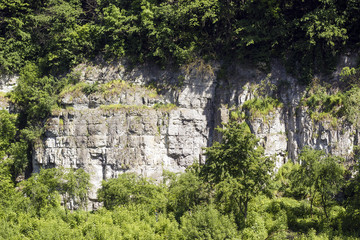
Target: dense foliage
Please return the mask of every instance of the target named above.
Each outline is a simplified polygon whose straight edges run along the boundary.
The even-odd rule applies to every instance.
[[[355,239],[360,237],[360,182],[359,165],[351,171],[345,169],[341,159],[307,147],[303,149],[296,164],[286,163],[275,175],[272,159],[264,156],[264,152],[254,135],[250,133],[246,124],[232,122],[219,129],[224,140],[206,149],[207,165],[190,167],[184,174],[164,173],[163,183],[159,183],[131,174],[124,174],[104,182],[98,192],[98,198],[105,206],[93,212],[86,211],[90,176],[82,170],[60,169],[45,169],[23,180],[33,148],[42,136],[42,128],[51,111],[56,108],[59,95],[65,91],[81,91],[88,94],[98,91],[106,92],[108,86],[78,84],[76,75],[59,76],[76,64],[100,56],[110,61],[125,56],[135,61],[151,60],[163,64],[185,64],[197,59],[238,60],[252,63],[266,68],[271,58],[283,59],[289,69],[298,79],[308,81],[317,70],[331,69],[338,53],[358,48],[359,38],[360,2],[356,0],[247,0],[243,1],[197,0],[144,0],[126,1],[104,0],[46,0],[40,1],[18,0],[1,0],[0,5],[0,73],[19,73],[18,85],[7,97],[16,105],[17,115],[0,110],[0,239],[286,239]],[[340,91],[332,94],[315,79],[308,87],[308,92],[300,101],[316,122],[329,118],[334,126],[343,120],[360,127],[359,102],[360,92],[359,69],[343,68]],[[244,103],[243,110],[253,115],[260,114],[265,115],[281,104],[278,100],[260,95]],[[357,149],[354,153],[356,164],[360,163]],[[233,112],[233,120],[243,118]],[[121,81],[109,83],[123,87]]]
[[[264,156],[264,151],[262,147],[258,145],[258,141],[245,123],[239,125],[236,121],[225,125],[225,129],[218,129],[219,132],[223,133],[223,143],[215,142],[212,147],[207,148],[205,154],[207,157],[206,163],[203,167],[201,172],[204,177],[210,184],[214,184],[217,191],[217,199],[225,203],[225,210],[229,212],[233,212],[237,219],[237,223],[241,223],[240,216],[246,221],[248,210],[248,206],[249,202],[262,192],[266,192],[269,185],[274,165],[270,158]]]
[[[301,78],[308,79],[316,69],[328,68],[334,56],[344,49],[357,46],[360,34],[358,26],[360,3],[356,0],[339,1],[335,0],[294,0],[288,1],[258,0],[240,1],[198,0],[194,1],[182,0],[177,1],[151,0],[124,1],[102,0],[73,0],[69,1],[59,0],[31,1],[25,0],[5,0],[0,3],[0,64],[2,72],[17,72],[28,61],[36,62],[45,72],[54,72],[63,71],[85,59],[91,59],[98,55],[102,55],[110,59],[126,56],[136,60],[152,59],[160,63],[172,62],[176,64],[189,62],[199,57],[215,59],[233,58],[255,63],[259,62],[267,63],[272,56],[289,61],[289,69]]]
[[[272,178],[273,168],[271,159],[265,157],[257,139],[249,131],[245,124],[231,122],[222,128],[223,140],[205,150],[210,162],[203,166],[192,166],[185,173],[179,174],[165,172],[162,184],[131,174],[123,174],[116,178],[104,181],[98,192],[98,199],[104,202],[104,207],[92,212],[84,211],[87,207],[87,195],[90,188],[89,176],[81,169],[75,171],[71,169],[44,169],[16,185],[11,176],[11,155],[6,149],[11,149],[11,144],[2,144],[4,151],[9,157],[0,162],[0,238],[5,239],[287,239],[358,239],[360,235],[358,228],[360,207],[359,200],[359,184],[360,174],[357,170],[353,178],[348,179],[340,158],[334,157],[318,150],[304,148],[299,157],[300,164],[286,163]],[[12,126],[13,116],[3,111],[2,124]],[[1,132],[3,139],[14,134],[13,127]]]

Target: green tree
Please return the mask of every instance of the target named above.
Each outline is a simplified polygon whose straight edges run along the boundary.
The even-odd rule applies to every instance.
[[[185,170],[186,172],[176,176],[168,182],[168,210],[175,213],[175,217],[179,222],[182,215],[186,212],[198,205],[204,204],[209,202],[210,198],[207,187],[206,183],[204,183],[200,177],[198,172],[196,171],[196,167]]]
[[[5,110],[1,110],[0,113],[0,158],[0,162],[7,165],[12,176],[13,182],[20,174],[24,173],[25,169],[28,164],[27,152],[29,147],[27,142],[22,139],[19,140],[17,135],[18,129],[16,126],[17,114],[11,114]]]
[[[234,239],[238,234],[234,221],[227,216],[222,214],[211,205],[206,206],[200,206],[190,211],[184,215],[181,219],[181,228],[186,239],[216,239],[220,240],[225,239]]]
[[[89,192],[91,186],[90,181],[90,175],[80,168],[80,169],[75,170],[73,169],[63,170],[64,172],[62,187],[61,192],[63,196],[64,206],[64,208],[67,208],[66,204],[71,200],[73,204],[79,204],[80,208],[85,208],[85,204],[87,203],[88,199],[88,190]]]
[[[24,60],[28,58],[33,57],[32,54],[34,54],[34,47],[31,41],[31,32],[26,29],[26,19],[30,10],[27,1],[21,0],[4,0],[0,2],[0,72],[5,73],[13,73],[18,71],[24,64]]]
[[[27,142],[22,139],[18,141],[11,144],[11,146],[9,150],[9,159],[10,171],[14,181],[20,175],[25,173],[26,168],[28,167],[29,161],[28,156],[27,154],[29,150],[29,146],[28,142]]]
[[[16,125],[15,127],[16,119],[16,115],[10,114],[8,111],[4,110],[0,110],[0,158],[3,158],[8,150],[12,142],[14,141],[17,130]]]
[[[357,163],[354,167],[353,178],[349,179],[345,188],[345,190],[346,202],[345,200],[346,205],[347,215],[346,228],[351,231],[354,229],[359,229],[360,225],[360,175],[359,170],[360,172],[359,151],[359,147],[356,147],[354,153],[355,151],[355,159]]]
[[[25,181],[21,182],[21,187],[23,192],[30,200],[36,212],[40,215],[42,210],[53,207],[57,207],[60,206],[60,197],[59,193],[62,173],[59,169],[53,168],[51,169],[43,169],[37,174],[33,174],[30,178]]]
[[[120,175],[116,178],[110,179],[102,182],[102,188],[98,190],[98,197],[99,201],[104,201],[104,206],[108,209],[113,209],[118,206],[125,206],[131,204],[147,204],[150,206],[150,210],[158,209],[160,211],[164,210],[166,205],[165,190],[162,185],[155,185],[150,181],[145,178],[138,176],[133,173],[126,173]]]
[[[312,149],[308,147],[304,147],[301,152],[299,159],[301,165],[293,174],[294,183],[293,186],[303,193],[303,197],[308,197],[310,200],[310,210],[312,215],[312,210],[315,200],[319,197],[320,204],[324,211],[326,218],[328,218],[328,208],[334,201],[336,195],[339,191],[343,184],[344,167],[341,163],[344,159],[326,154],[322,151]]]
[[[87,201],[88,191],[90,187],[89,180],[89,175],[84,170],[80,169],[77,170],[60,168],[51,168],[49,169],[41,169],[39,173],[33,175],[28,179],[22,182],[21,185],[24,193],[31,201],[38,214],[40,214],[42,209],[60,206],[60,193],[63,197],[64,207],[66,209],[66,204],[72,199],[74,204],[79,204],[82,208]]]
[[[236,122],[230,122],[222,128],[216,129],[223,134],[222,143],[216,142],[212,146],[205,149],[206,162],[201,171],[202,176],[208,181],[215,186],[218,201],[225,203],[225,210],[236,213],[237,221],[239,224],[241,220],[238,215],[241,214],[242,218],[246,220],[249,202],[262,192],[266,191],[269,187],[274,166],[272,159],[264,156],[264,150],[258,143],[258,139],[251,133],[246,123],[240,124]]]
[[[21,71],[17,86],[10,94],[10,100],[15,103],[21,112],[20,113],[21,128],[31,125],[42,126],[42,121],[49,116],[52,108],[56,103],[56,96],[59,92],[66,82],[66,79],[58,80],[51,76],[42,77],[40,69],[34,64],[28,63]]]
[[[0,162],[0,215],[1,217],[2,213],[10,209],[15,210],[19,210],[18,207],[19,203],[25,200],[21,193],[20,192],[16,190],[14,182],[12,180],[10,172],[9,165],[5,164],[2,162]]]

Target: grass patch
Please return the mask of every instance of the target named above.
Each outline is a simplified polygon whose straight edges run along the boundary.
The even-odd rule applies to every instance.
[[[0,105],[7,105],[7,104],[9,101],[8,95],[6,93],[0,92]]]
[[[128,111],[139,110],[146,110],[153,109],[163,111],[169,111],[175,109],[177,106],[174,104],[166,104],[158,103],[151,107],[150,107],[146,105],[129,105],[119,104],[101,105],[100,108],[101,110],[108,111],[117,111],[124,110]]]
[[[118,95],[125,91],[134,91],[132,92],[139,91],[144,91],[144,96],[146,96],[150,98],[157,98],[158,96],[156,89],[146,88],[145,88],[141,86],[132,85],[132,84],[122,80],[115,80],[104,84],[99,87],[99,91],[102,95],[103,97],[107,96],[111,96]]]
[[[322,86],[317,83],[310,85],[306,94],[301,101],[302,106],[307,107],[307,111],[313,121],[317,122],[324,121],[330,121],[331,126],[335,128],[346,120],[350,123],[355,125],[356,127],[360,127],[360,88],[354,85],[347,91],[339,91],[333,94],[328,94],[326,87]]]
[[[131,105],[115,104],[111,104],[109,105],[101,105],[100,108],[102,110],[107,111],[111,111],[128,110],[126,111],[135,110],[144,110],[151,109],[148,106],[144,105]]]
[[[110,96],[117,95],[124,91],[125,90],[132,89],[136,88],[134,87],[128,83],[122,80],[115,80],[110,82],[109,82],[102,85],[101,86],[99,90],[103,96]]]
[[[282,107],[284,105],[277,99],[275,99],[271,97],[259,97],[247,101],[242,105],[243,109],[248,110],[250,113],[252,117],[266,116],[267,115],[271,112],[275,111],[278,108]]]
[[[328,121],[334,129],[339,125],[339,121],[342,117],[346,117],[346,111],[344,103],[347,102],[347,94],[340,91],[334,94],[328,94],[325,87],[320,85],[320,84],[316,82],[309,86],[306,94],[301,101],[302,105],[308,107],[307,111],[313,121],[318,122]]]
[[[73,97],[79,97],[84,94],[85,94],[84,89],[90,88],[89,87],[90,85],[84,82],[80,82],[74,85],[68,85],[64,87],[64,88],[59,95],[60,99],[61,98],[69,94]]]
[[[170,111],[176,108],[178,107],[174,104],[170,103],[166,104],[161,103],[157,103],[152,107],[155,109],[163,111]]]

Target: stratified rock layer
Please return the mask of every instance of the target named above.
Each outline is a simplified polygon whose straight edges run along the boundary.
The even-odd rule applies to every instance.
[[[210,146],[212,142],[221,140],[221,136],[213,129],[228,121],[232,113],[237,111],[246,116],[240,117],[248,123],[252,132],[259,137],[267,155],[276,156],[278,166],[291,159],[295,161],[302,148],[306,145],[348,158],[352,157],[353,147],[358,144],[359,133],[355,127],[345,122],[337,126],[333,126],[330,121],[317,122],[311,119],[306,108],[300,103],[306,88],[298,84],[296,80],[288,75],[280,64],[274,63],[271,72],[267,74],[255,69],[238,66],[233,67],[228,71],[226,79],[216,77],[217,65],[199,62],[179,71],[162,70],[152,65],[130,68],[125,61],[110,65],[80,65],[74,70],[79,73],[81,81],[92,83],[107,83],[119,79],[124,80],[128,85],[109,94],[96,92],[89,95],[79,93],[75,96],[71,92],[62,94],[62,103],[64,108],[53,112],[46,125],[46,133],[42,143],[37,145],[33,157],[34,171],[38,171],[40,167],[55,167],[60,166],[86,169],[91,175],[91,181],[94,187],[90,197],[96,200],[96,191],[100,186],[102,180],[114,177],[126,171],[134,172],[159,180],[164,170],[178,172],[195,162],[205,163],[202,147]],[[269,110],[265,115],[258,115],[241,108],[245,102],[259,95],[271,96],[280,100],[282,104]],[[159,94],[156,94],[152,88],[156,88]]]

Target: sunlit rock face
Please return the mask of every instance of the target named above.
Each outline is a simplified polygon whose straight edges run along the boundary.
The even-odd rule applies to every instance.
[[[17,85],[17,81],[19,77],[18,75],[0,75],[0,110],[5,110],[10,111],[14,110],[12,105],[9,103],[9,99],[6,96],[6,94],[13,90],[16,86]]]
[[[11,91],[16,87],[17,81],[19,77],[18,75],[0,75],[0,92],[6,93]]]
[[[124,61],[111,64],[78,65],[72,72],[78,75],[81,81],[91,84],[98,83],[100,88],[106,84],[106,90],[92,92],[87,95],[82,92],[64,92],[61,96],[62,108],[53,111],[52,116],[47,120],[45,136],[40,143],[35,146],[33,157],[33,168],[36,173],[42,167],[56,167],[60,166],[84,169],[91,174],[91,180],[93,187],[90,199],[96,199],[96,191],[100,186],[102,180],[115,177],[123,172],[135,172],[154,179],[160,179],[164,170],[180,172],[193,163],[204,163],[203,148],[211,145],[213,141],[221,141],[221,135],[214,129],[235,116],[238,121],[246,121],[254,134],[260,139],[260,143],[265,149],[265,155],[274,156],[278,168],[289,159],[296,160],[301,149],[306,145],[351,159],[354,145],[358,145],[359,131],[353,126],[346,123],[335,126],[330,120],[315,121],[310,117],[308,109],[300,103],[307,89],[285,71],[281,64],[274,62],[269,73],[265,73],[254,68],[235,65],[229,68],[226,75],[216,74],[220,64],[198,62],[179,70],[161,69],[151,64],[131,67]],[[259,113],[243,108],[247,101],[261,97],[270,97],[278,100],[281,104],[274,106],[266,112]],[[344,58],[340,65],[349,60]],[[338,73],[334,73],[334,79]]]
[[[155,179],[160,179],[164,170],[175,172],[184,171],[186,167],[194,163],[203,161],[203,148],[211,144],[211,133],[213,126],[214,103],[216,80],[213,72],[179,71],[174,73],[146,66],[127,72],[120,62],[118,65],[103,67],[91,66],[91,73],[88,66],[77,66],[81,80],[93,84],[98,78],[100,83],[107,83],[107,91],[100,91],[87,95],[81,92],[66,92],[61,95],[62,109],[54,110],[51,117],[47,120],[45,136],[42,142],[36,146],[33,156],[33,168],[36,173],[42,167],[55,167],[59,166],[75,168],[83,168],[91,174],[91,182],[94,186],[89,198],[96,199],[96,191],[100,186],[102,180],[115,177],[119,174],[126,172],[134,172]],[[127,81],[112,81],[125,78]]]

